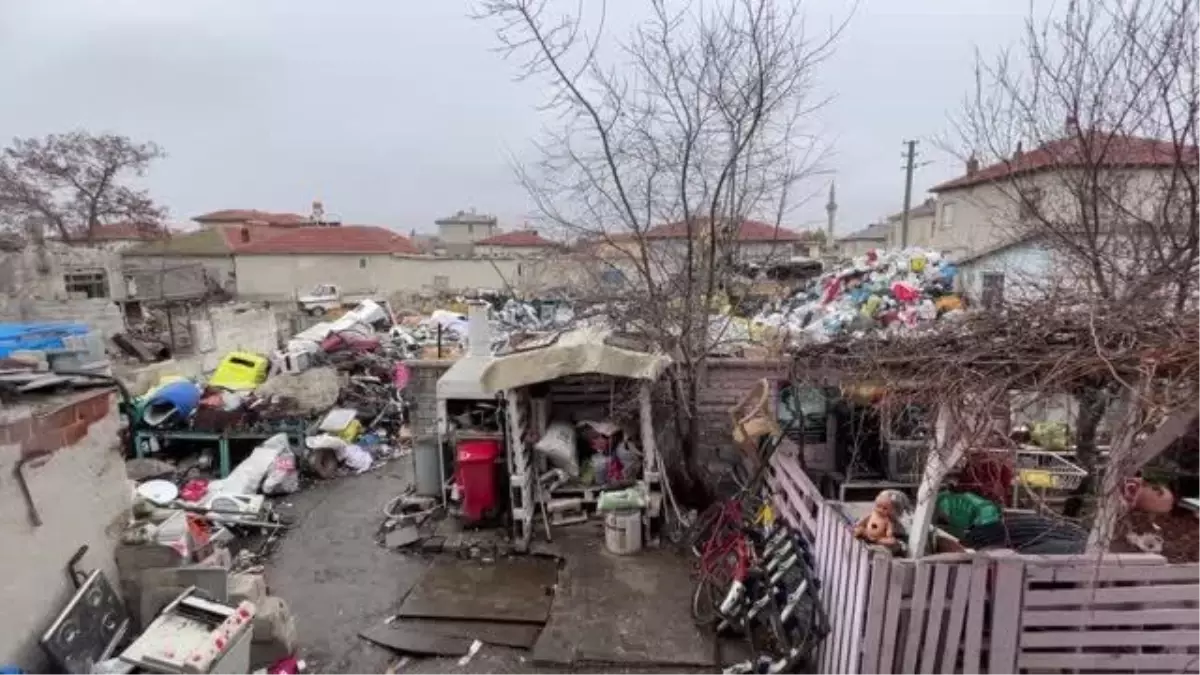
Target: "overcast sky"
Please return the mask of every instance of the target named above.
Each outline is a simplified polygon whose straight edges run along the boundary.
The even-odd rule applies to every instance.
[[[221,207],[306,212],[314,198],[345,222],[385,225],[401,231],[432,230],[435,217],[471,207],[498,215],[506,227],[518,226],[532,206],[514,179],[508,158],[528,153],[540,127],[537,86],[513,82],[514,66],[498,56],[490,26],[468,18],[473,5],[465,0],[1,0],[0,9],[0,140],[70,130],[112,131],[161,144],[170,156],[153,167],[147,184],[177,222]],[[836,97],[819,119],[835,148],[827,163],[836,176],[840,206],[837,231],[844,234],[899,208],[903,195],[902,140],[922,139],[923,159],[933,161],[917,171],[915,204],[929,185],[961,173],[960,164],[931,145],[971,85],[973,49],[991,52],[1017,39],[1027,4],[1011,0],[862,0],[836,53],[817,76],[824,91]],[[849,2],[813,0],[808,13],[817,21],[846,13]],[[800,209],[788,224],[800,228],[825,219],[822,198]],[[616,0],[610,13],[609,29],[627,30],[621,7],[640,0]]]

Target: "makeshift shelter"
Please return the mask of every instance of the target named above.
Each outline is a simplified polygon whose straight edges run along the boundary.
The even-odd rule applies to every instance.
[[[1196,564],[1168,565],[1161,555],[1107,553],[1114,525],[1129,506],[1121,487],[1141,466],[1196,424],[1200,375],[1195,313],[1166,314],[1149,308],[1009,306],[1005,311],[974,313],[902,337],[848,336],[800,349],[793,358],[793,378],[801,382],[840,385],[844,391],[869,383],[861,393],[885,408],[921,403],[934,411],[931,439],[920,461],[921,479],[907,541],[912,558],[856,539],[850,526],[861,514],[823,495],[797,455],[779,452],[773,459],[769,485],[780,514],[813,541],[822,599],[834,625],[818,659],[824,672],[983,672],[1129,670],[1172,672],[1193,668],[1200,656],[1195,640],[1198,605],[1194,592],[1200,573]],[[1009,550],[926,554],[931,515],[941,483],[970,449],[1013,451],[1007,425],[996,426],[997,412],[1010,410],[1014,391],[1026,396],[1074,395],[1099,390],[1112,402],[1108,461],[1098,489],[1098,514],[1084,555],[1018,555]],[[1150,615],[1162,618],[1152,626],[1144,620]]]
[[[651,388],[672,361],[638,337],[590,327],[514,340],[507,351],[485,365],[479,379],[484,391],[503,392],[506,403],[506,451],[515,546],[527,547],[539,512],[549,529],[553,517],[594,507],[602,488],[633,485],[640,489],[646,505],[642,512],[643,532],[654,532],[661,514],[664,482],[655,440]],[[534,450],[553,423],[586,424],[603,432],[620,430],[637,456],[635,470],[613,481],[599,475],[589,485],[578,480],[580,471],[571,472],[570,481],[555,480],[547,456]]]

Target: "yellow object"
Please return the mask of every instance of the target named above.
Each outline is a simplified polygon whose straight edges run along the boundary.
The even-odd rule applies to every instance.
[[[1048,471],[1025,469],[1020,471],[1020,479],[1025,485],[1035,488],[1054,488],[1057,483],[1054,475]]]
[[[948,311],[962,308],[962,301],[960,297],[956,295],[946,295],[939,298],[935,301],[935,306],[938,311]]]
[[[246,390],[253,389],[266,380],[269,368],[268,359],[260,355],[248,352],[231,352],[222,359],[208,382],[209,386],[233,390]]]
[[[348,443],[353,443],[357,438],[361,432],[362,428],[362,424],[358,419],[354,419],[345,427],[337,433],[337,436]]]
[[[760,509],[755,520],[755,525],[771,526],[775,521],[776,516],[772,507],[768,504],[764,504]]]
[[[911,267],[912,271],[919,273],[923,271],[926,265],[926,260],[924,256],[919,255],[915,256],[911,259]]]

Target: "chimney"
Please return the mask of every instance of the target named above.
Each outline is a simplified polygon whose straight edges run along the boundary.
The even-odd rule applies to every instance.
[[[469,303],[468,314],[468,357],[487,357],[491,356],[490,347],[490,328],[488,316],[489,303],[479,301]]]
[[[1069,115],[1066,117],[1064,130],[1066,136],[1070,137],[1077,136],[1080,130],[1077,116]]]
[[[251,240],[250,229],[246,226],[241,226],[240,237],[242,243],[249,243]]]
[[[979,160],[973,153],[966,161],[966,175],[971,176],[978,172],[979,168]]]
[[[1014,162],[1018,161],[1022,158],[1023,154],[1023,144],[1020,140],[1018,142],[1012,158]]]
[[[532,229],[532,228],[528,230],[533,236],[537,236],[538,234],[538,230],[536,229]]]

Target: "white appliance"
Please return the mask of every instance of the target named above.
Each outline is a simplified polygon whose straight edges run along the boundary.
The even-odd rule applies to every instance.
[[[244,601],[235,607],[206,600],[196,595],[193,587],[179,596],[161,612],[139,637],[121,654],[120,659],[144,672],[174,674],[249,673],[253,621],[256,609],[253,604]]]

